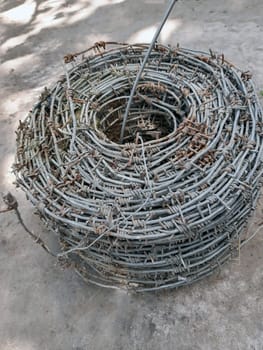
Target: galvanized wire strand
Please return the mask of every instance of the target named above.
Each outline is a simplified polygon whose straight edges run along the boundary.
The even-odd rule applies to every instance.
[[[138,72],[134,81],[128,101],[123,118],[122,126],[121,128],[120,143],[123,143],[123,141],[126,125],[129,112],[136,89],[142,74],[144,70],[149,57],[156,42],[164,25],[166,22],[175,4],[178,0],[171,0],[160,23],[159,27],[158,27],[148,48],[145,56]]]
[[[149,44],[124,44],[99,42],[85,52],[65,56],[68,67],[51,90],[46,89],[17,131],[17,151],[14,169],[18,184],[25,192],[44,220],[58,235],[61,245],[60,258],[67,258],[83,278],[98,285],[129,288],[138,291],[147,291],[172,288],[191,283],[210,274],[238,252],[244,241],[241,237],[248,218],[255,206],[261,184],[263,123],[262,112],[249,72],[241,72],[221,55],[156,44],[150,54],[132,100],[123,137],[123,143],[119,142],[125,109],[143,58],[149,50]]]

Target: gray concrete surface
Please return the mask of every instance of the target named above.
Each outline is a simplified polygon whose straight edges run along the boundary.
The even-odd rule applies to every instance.
[[[240,258],[227,264],[218,274],[186,288],[157,294],[134,295],[114,290],[101,289],[85,284],[71,269],[62,270],[55,261],[30,239],[19,224],[13,213],[0,215],[0,350],[69,350],[101,350],[141,350],[176,349],[183,350],[200,349],[263,350],[263,246],[262,231],[242,249]],[[80,50],[99,40],[138,41],[149,41],[161,15],[165,1],[157,0],[118,0],[79,0],[71,1],[53,0],[45,1],[33,0],[21,1],[9,0],[0,2],[1,74],[0,104],[0,191],[12,190],[18,197],[23,216],[28,225],[42,237],[46,237],[47,231],[39,221],[23,194],[13,189],[13,176],[10,171],[15,149],[15,131],[19,119],[23,119],[44,86],[56,80],[62,71],[61,60],[65,53]],[[263,0],[187,0],[178,2],[162,34],[161,41],[173,44],[179,43],[186,47],[217,50],[242,68],[253,72],[258,92],[263,89]],[[263,200],[261,199],[251,221],[248,234],[253,234],[262,221]]]

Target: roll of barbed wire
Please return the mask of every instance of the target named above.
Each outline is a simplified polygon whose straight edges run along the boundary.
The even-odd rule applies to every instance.
[[[122,143],[120,139],[123,116],[134,80],[149,46],[148,44],[124,44],[98,42],[85,53],[65,56],[66,67],[65,75],[60,78],[51,90],[46,89],[25,120],[20,123],[17,133],[17,159],[14,167],[18,185],[23,189],[42,217],[57,234],[61,245],[59,256],[73,263],[78,273],[90,282],[103,286],[128,288],[138,291],[148,291],[176,287],[188,284],[210,274],[237,252],[243,239],[242,234],[250,213],[254,209],[261,183],[263,126],[262,111],[249,72],[242,72],[221,55],[156,44],[151,52],[135,93],[129,113]]]

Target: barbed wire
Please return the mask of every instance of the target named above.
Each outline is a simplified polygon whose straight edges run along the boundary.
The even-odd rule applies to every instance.
[[[263,127],[262,112],[249,72],[242,72],[221,55],[158,44],[154,46],[138,84],[130,108],[121,144],[119,140],[124,114],[133,84],[149,45],[99,42],[84,52],[65,56],[65,75],[60,77],[53,88],[44,90],[39,101],[17,129],[17,151],[14,169],[18,184],[25,192],[44,220],[58,235],[61,245],[61,252],[58,256],[73,262],[76,269],[86,280],[96,284],[145,291],[172,288],[191,283],[212,273],[239,250],[243,229],[256,203],[261,183],[262,167]]]

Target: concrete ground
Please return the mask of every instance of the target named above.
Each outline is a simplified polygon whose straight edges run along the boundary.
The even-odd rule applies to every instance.
[[[199,349],[263,350],[263,244],[262,231],[242,249],[240,258],[227,264],[218,274],[186,288],[157,294],[134,295],[119,291],[102,289],[86,284],[70,269],[62,270],[39,246],[34,243],[19,224],[13,212],[0,215],[0,350],[87,350],[122,350],[160,350],[194,350]],[[1,39],[0,92],[0,191],[11,190],[18,198],[23,217],[32,230],[43,237],[48,237],[46,229],[33,214],[31,206],[20,191],[15,190],[12,184],[14,178],[10,171],[15,151],[15,133],[19,119],[23,119],[43,88],[55,81],[62,72],[61,62],[64,54],[78,51],[99,40],[134,41],[150,41],[167,1],[155,0],[50,0],[46,1],[34,0],[8,0],[0,2],[0,35]],[[161,35],[161,41],[173,44],[179,43],[185,47],[216,50],[245,70],[252,70],[258,92],[263,89],[263,0],[188,0],[178,2]],[[253,234],[262,222],[263,199],[261,199],[251,221],[248,234]]]

